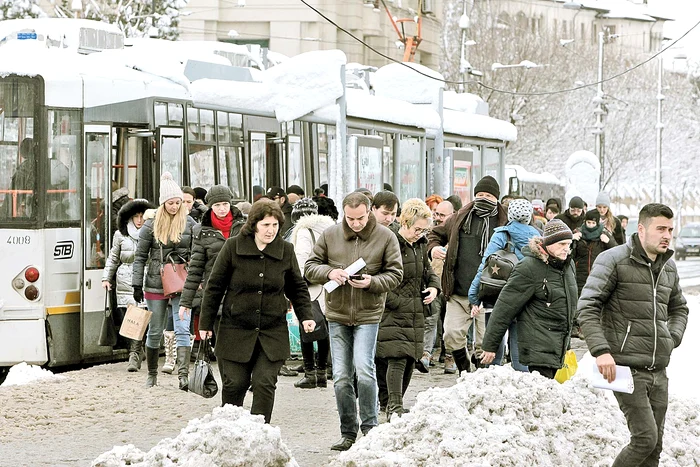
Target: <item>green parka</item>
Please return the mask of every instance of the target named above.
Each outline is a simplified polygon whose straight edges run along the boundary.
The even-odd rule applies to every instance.
[[[521,363],[528,366],[558,369],[562,367],[566,351],[569,347],[570,335],[576,310],[577,298],[577,287],[573,263],[569,262],[560,270],[548,264],[548,255],[543,246],[541,237],[533,237],[527,246],[522,249],[524,257],[516,266],[499,296],[489,320],[483,342],[483,350],[495,353],[512,320],[517,319],[518,342]]]

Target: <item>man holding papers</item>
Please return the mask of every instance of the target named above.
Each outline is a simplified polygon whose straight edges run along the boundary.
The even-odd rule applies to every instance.
[[[674,253],[669,249],[673,228],[673,211],[667,206],[655,203],[644,206],[639,214],[638,230],[627,243],[604,252],[595,261],[578,303],[579,321],[589,350],[596,359],[598,370],[610,382],[614,381],[616,364],[630,367],[634,383],[634,393],[613,392],[626,418],[631,436],[630,442],[616,458],[613,467],[658,466],[661,451],[665,417],[668,403],[668,382],[666,371],[672,350],[680,344],[686,328],[688,309],[680,287],[676,264],[670,259]]]
[[[377,425],[378,389],[374,362],[378,330],[388,291],[396,289],[402,281],[403,272],[401,253],[396,235],[387,228],[379,224],[370,212],[370,201],[363,193],[353,192],[343,200],[343,220],[340,224],[327,228],[320,236],[305,266],[305,276],[312,283],[323,284],[333,280],[339,287],[326,294],[326,317],[328,321],[332,355],[334,387],[340,420],[342,439],[330,449],[344,452],[354,444],[358,433],[357,404],[353,381],[356,374],[361,423],[359,427],[364,434]],[[358,271],[348,267],[362,259],[366,265]]]

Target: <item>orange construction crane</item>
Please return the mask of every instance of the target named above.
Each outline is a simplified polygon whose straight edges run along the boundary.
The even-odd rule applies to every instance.
[[[421,30],[422,24],[422,0],[418,0],[418,9],[416,17],[412,18],[408,18],[394,19],[385,1],[386,0],[380,0],[398,36],[399,40],[404,45],[404,51],[403,62],[414,62],[415,54],[422,40]],[[407,36],[404,29],[404,23],[416,23],[416,34],[412,36]],[[399,24],[401,27],[399,30]]]

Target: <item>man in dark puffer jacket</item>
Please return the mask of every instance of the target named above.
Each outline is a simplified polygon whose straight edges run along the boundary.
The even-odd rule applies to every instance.
[[[590,352],[594,356],[600,373],[609,381],[615,380],[615,364],[625,365],[633,368],[634,394],[613,392],[626,418],[631,436],[630,442],[616,458],[613,467],[634,466],[658,466],[661,451],[665,416],[668,403],[668,382],[666,370],[672,350],[680,344],[686,328],[688,309],[679,284],[679,279],[675,263],[670,259],[673,253],[669,248],[673,227],[673,211],[663,204],[648,204],[640,210],[638,230],[626,244],[601,253],[594,264],[579,301],[579,320]]]

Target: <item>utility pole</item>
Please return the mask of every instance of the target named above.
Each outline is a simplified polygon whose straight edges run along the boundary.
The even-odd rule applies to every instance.
[[[656,128],[657,132],[656,151],[656,162],[655,185],[655,203],[661,203],[662,195],[662,136],[664,125],[662,118],[662,104],[665,97],[662,92],[663,80],[663,59],[659,58],[658,82],[657,93],[656,97],[658,102],[657,107],[657,121]]]
[[[464,94],[467,74],[467,70],[465,66],[466,58],[466,51],[467,31],[469,24],[467,12],[468,8],[468,0],[463,0],[463,13],[460,19],[461,37],[460,67],[461,75],[461,81],[459,85],[459,92]]]
[[[597,95],[595,101],[597,105],[594,110],[596,118],[595,128],[593,132],[595,136],[595,153],[599,160],[601,168],[600,175],[600,189],[603,188],[605,181],[605,165],[604,142],[604,124],[603,119],[605,112],[604,106],[603,79],[604,36],[604,31],[598,32],[598,78]]]

